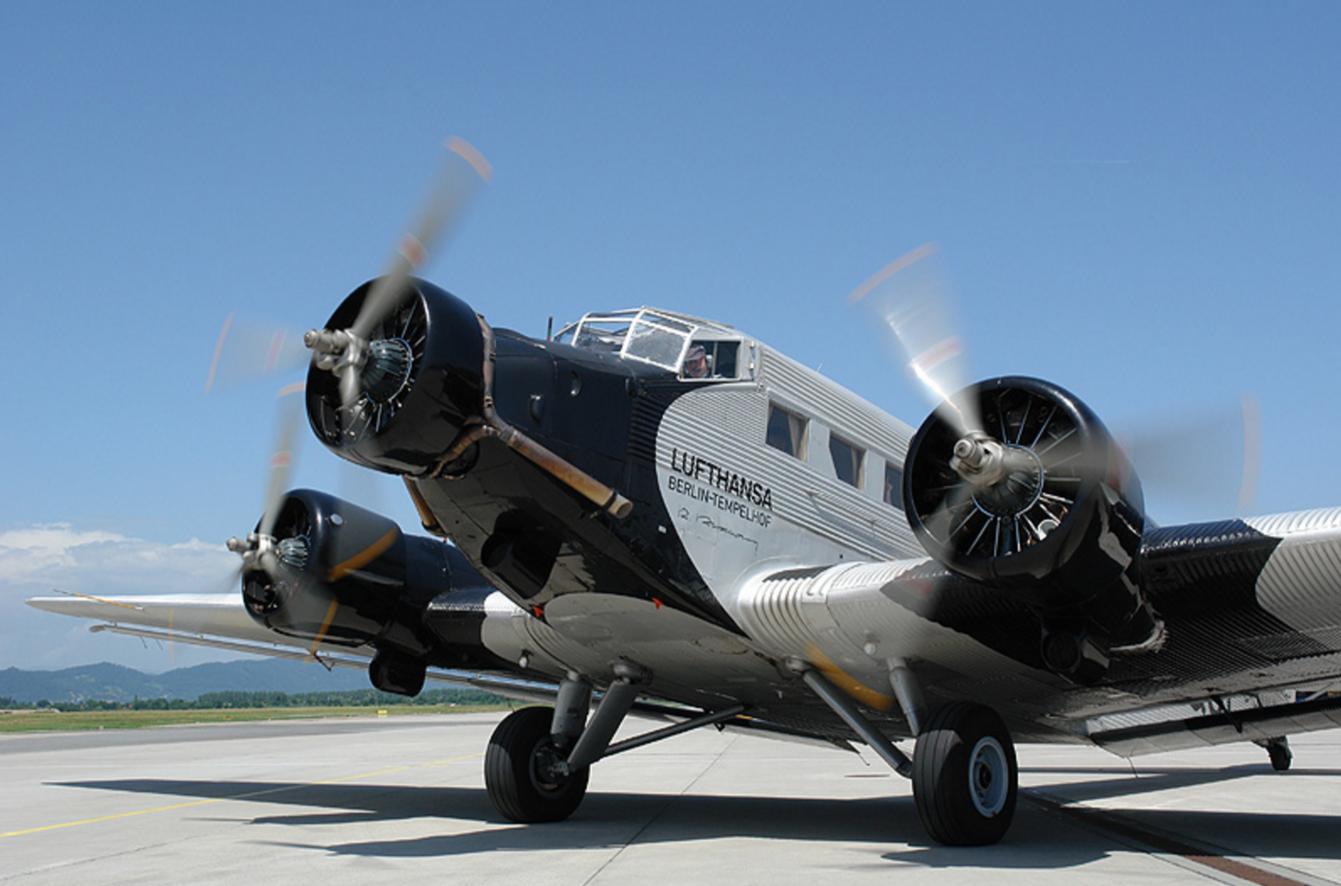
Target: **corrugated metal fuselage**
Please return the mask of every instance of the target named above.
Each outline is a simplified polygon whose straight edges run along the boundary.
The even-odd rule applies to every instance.
[[[898,477],[912,429],[809,369],[743,335],[737,378],[694,381],[637,361],[498,331],[494,395],[499,414],[516,428],[634,502],[624,520],[599,511],[496,439],[480,440],[456,476],[412,481],[449,537],[502,593],[485,624],[484,640],[496,654],[550,677],[579,672],[601,683],[619,661],[634,663],[654,673],[653,695],[712,708],[735,700],[819,734],[846,734],[828,710],[779,665],[789,656],[825,662],[860,686],[891,732],[906,732],[887,678],[891,660],[910,661],[933,698],[978,700],[1000,710],[1021,740],[1080,738],[1090,718],[1148,706],[1333,679],[1341,670],[1336,564],[1300,564],[1281,552],[1297,527],[1288,521],[1148,532],[1143,585],[1167,624],[1162,647],[1115,657],[1108,675],[1095,686],[1078,686],[1042,667],[1039,615],[997,591],[955,578],[927,559],[911,533],[889,481]],[[1314,548],[1341,562],[1341,514],[1329,512],[1308,522]],[[790,444],[770,445],[779,412],[802,426]],[[1288,570],[1296,577],[1263,593],[1259,579]],[[1254,638],[1271,637],[1267,651]]]

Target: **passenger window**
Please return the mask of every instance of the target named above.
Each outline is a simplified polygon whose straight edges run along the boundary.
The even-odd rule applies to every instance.
[[[902,490],[902,474],[900,470],[886,461],[885,470],[883,500],[888,504],[901,510],[903,509]]]
[[[844,482],[860,489],[863,484],[863,468],[865,451],[831,434],[829,445],[832,460],[837,477]]]
[[[807,426],[808,422],[805,418],[794,414],[774,404],[770,404],[766,440],[768,445],[802,460],[806,458],[805,447]]]

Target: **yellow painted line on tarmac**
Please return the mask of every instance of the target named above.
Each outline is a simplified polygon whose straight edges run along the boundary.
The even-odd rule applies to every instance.
[[[226,797],[210,798],[138,810],[14,831],[0,834],[0,839],[104,822],[229,801],[246,800],[268,795],[312,787],[366,779],[388,774],[472,759],[483,756],[483,752],[463,756],[391,768],[360,774],[329,779],[298,785],[289,785],[244,793]]]
[[[185,803],[159,807],[63,823],[16,831],[0,834],[0,838],[13,837],[70,827],[78,826],[147,814],[220,802],[224,799],[234,798],[213,798]]]

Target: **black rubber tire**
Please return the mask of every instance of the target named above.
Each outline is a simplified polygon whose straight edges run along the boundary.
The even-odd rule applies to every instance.
[[[957,846],[986,845],[998,842],[1007,831],[1012,820],[1018,793],[1018,770],[1013,744],[1005,724],[993,710],[979,704],[951,703],[936,710],[917,739],[914,755],[912,779],[915,803],[922,822],[930,837],[941,844]]]
[[[552,707],[529,707],[515,711],[499,723],[491,737],[485,754],[484,771],[487,793],[498,812],[510,821],[521,823],[536,823],[560,821],[569,817],[581,803],[587,789],[589,769],[585,768],[567,777],[556,779],[544,775],[537,763],[538,758],[554,750],[550,733],[553,716]]]
[[[1292,752],[1286,739],[1280,738],[1269,742],[1266,746],[1271,764],[1274,770],[1280,772],[1288,771],[1291,767],[1293,759]]]

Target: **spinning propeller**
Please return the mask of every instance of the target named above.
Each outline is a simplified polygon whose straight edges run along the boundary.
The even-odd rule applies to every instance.
[[[1033,494],[1042,468],[1030,438],[1055,433],[1040,414],[1029,415],[1030,405],[999,404],[986,416],[981,399],[963,393],[973,380],[937,245],[928,242],[879,270],[848,297],[849,304],[861,304],[894,339],[923,395],[956,436],[947,466],[959,479],[959,489],[944,500],[945,509],[961,513],[975,500],[978,506]],[[1236,510],[1244,513],[1252,507],[1260,467],[1260,415],[1256,400],[1247,394],[1231,408],[1207,409],[1117,435],[1118,442],[1142,476],[1156,487],[1206,501],[1237,487]],[[1063,445],[1061,452],[1041,456],[1050,468],[1063,462],[1071,475],[1102,474],[1115,470],[1110,452],[1080,450]],[[1242,459],[1233,458],[1239,447],[1215,445],[1224,440],[1241,440]]]
[[[294,449],[297,437],[297,429],[302,417],[302,398],[293,396],[304,391],[303,383],[295,383],[280,390],[275,440],[270,459],[262,516],[257,529],[245,538],[233,537],[226,542],[227,548],[242,557],[240,573],[262,572],[275,582],[280,564],[306,558],[305,541],[300,538],[275,539],[275,530],[282,508],[285,492],[294,463]]]
[[[353,322],[343,329],[313,329],[302,337],[313,365],[339,378],[341,425],[346,429],[382,405],[407,385],[415,358],[406,322],[396,312],[412,273],[426,261],[431,250],[442,243],[459,222],[480,185],[492,179],[492,168],[479,152],[463,140],[454,137],[446,142],[446,160],[410,233],[403,238],[385,275],[373,282]],[[306,499],[286,496],[304,404],[302,382],[283,388],[262,516],[256,529],[244,538],[230,538],[226,546],[241,557],[239,572],[248,609],[259,618],[267,618],[281,609],[320,554],[312,548],[315,529]],[[230,316],[217,343],[206,391],[219,379],[262,375],[299,365],[292,339],[283,333],[235,324]],[[388,533],[341,563],[367,563],[377,558],[400,535]],[[313,654],[323,642],[340,607],[334,594],[311,644]],[[318,581],[339,582],[352,568],[322,574]]]
[[[1039,664],[1080,684],[1092,684],[1106,673],[1112,653],[1158,648],[1164,625],[1146,598],[1139,567],[1146,520],[1143,490],[1128,455],[1163,487],[1204,494],[1238,485],[1240,511],[1250,506],[1260,459],[1256,405],[1249,399],[1229,421],[1218,415],[1162,426],[1152,433],[1115,438],[1091,409],[1061,386],[1030,377],[1003,377],[972,383],[934,244],[915,249],[876,273],[849,297],[849,303],[862,304],[894,338],[933,411],[909,442],[903,467],[903,506],[911,529],[931,559],[960,578],[1004,594],[1033,611],[1039,624]],[[932,622],[942,596],[930,587],[915,606]],[[1244,439],[1242,461],[1225,469],[1235,439]]]
[[[344,412],[356,410],[361,399],[395,390],[410,373],[412,356],[409,344],[401,337],[373,337],[382,321],[394,310],[412,272],[426,262],[431,249],[447,239],[482,184],[492,180],[492,167],[479,151],[459,137],[452,137],[445,143],[446,158],[412,230],[404,236],[385,275],[374,283],[356,318],[347,329],[312,329],[301,338],[317,368],[333,372],[339,379]],[[300,539],[275,539],[274,532],[284,502],[302,410],[302,399],[287,396],[304,390],[300,382],[280,390],[280,407],[262,519],[257,529],[244,538],[229,538],[227,547],[242,557],[242,572],[262,572],[274,579],[279,564],[299,561],[305,557]],[[231,314],[224,324],[214,352],[205,392],[221,381],[248,379],[300,366],[308,355],[286,331],[236,321]]]
[[[454,229],[480,186],[492,179],[492,168],[480,152],[463,140],[455,137],[446,142],[447,155],[437,182],[429,194],[416,225],[402,240],[385,275],[374,283],[351,326],[343,329],[314,329],[303,335],[304,344],[313,351],[313,361],[317,368],[331,372],[339,378],[342,407],[347,424],[352,423],[363,399],[384,400],[397,392],[411,374],[413,356],[410,344],[398,336],[376,338],[372,336],[397,306],[412,272],[426,262],[431,250]]]

